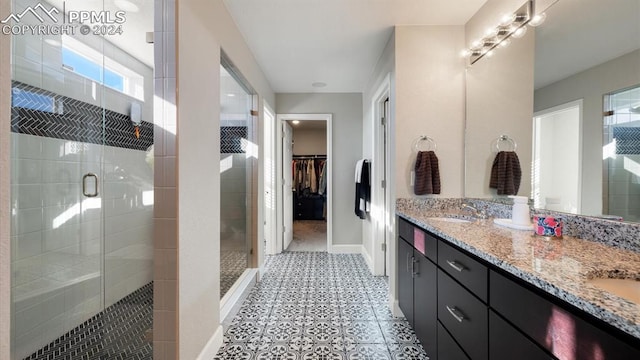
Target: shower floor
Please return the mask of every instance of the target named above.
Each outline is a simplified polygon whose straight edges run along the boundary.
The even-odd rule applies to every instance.
[[[247,268],[247,251],[238,251],[230,250],[228,251],[222,250],[220,257],[221,268],[220,279],[220,297],[222,298],[239,278]]]
[[[80,360],[99,359],[153,359],[152,343],[146,338],[146,332],[152,328],[153,298],[153,283],[149,283],[124,298],[38,351],[25,359],[32,360],[43,360],[66,359]]]

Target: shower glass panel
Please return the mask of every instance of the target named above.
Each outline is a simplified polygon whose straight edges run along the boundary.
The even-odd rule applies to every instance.
[[[234,74],[222,65],[220,69],[221,97],[221,133],[220,158],[221,178],[220,182],[221,212],[220,256],[221,260],[220,294],[222,298],[248,267],[250,258],[249,254],[252,222],[252,187],[255,146],[251,140],[253,131],[251,111],[252,105],[252,96],[236,78]]]
[[[11,183],[11,236],[12,256],[11,359],[46,359],[55,354],[61,358],[151,358],[150,331],[152,320],[153,243],[152,239],[153,189],[153,45],[145,43],[143,30],[153,31],[153,0],[135,1],[136,8],[120,9],[114,0],[95,1],[75,0],[57,1],[12,0],[12,14],[26,14],[11,21],[11,25],[40,25],[32,28],[49,29],[44,33],[21,33],[12,35],[11,74],[12,78],[11,139],[12,178]],[[73,11],[81,13],[103,14],[100,21],[109,22],[119,18],[124,21],[104,26],[87,20],[88,33],[68,18]],[[103,35],[111,30],[113,35]]]
[[[622,217],[625,221],[640,222],[640,87],[636,87],[605,95],[604,100],[605,105],[603,158],[605,162],[604,171],[604,214]]]

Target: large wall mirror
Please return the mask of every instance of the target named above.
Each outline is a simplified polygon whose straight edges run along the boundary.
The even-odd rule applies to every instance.
[[[516,151],[521,163],[522,177],[518,195],[529,196],[537,208],[594,216],[611,215],[626,220],[640,223],[640,0],[559,0],[546,10],[546,21],[537,27],[529,27],[526,37],[513,40],[509,47],[497,51],[493,57],[481,59],[467,70],[467,118],[465,148],[465,197],[498,199],[504,197],[488,186],[492,164],[498,150],[494,142],[505,134],[518,145]],[[504,141],[501,150],[511,150],[509,141]]]

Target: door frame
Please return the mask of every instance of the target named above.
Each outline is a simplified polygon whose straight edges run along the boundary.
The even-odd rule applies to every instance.
[[[583,110],[584,104],[583,99],[579,99],[538,111],[533,114],[532,129],[533,136],[532,147],[533,160],[535,162],[537,141],[536,135],[536,122],[537,118],[548,116],[557,113],[565,111],[572,108],[578,108],[578,155],[578,167],[577,171],[578,175],[577,194],[577,202],[576,206],[578,210],[577,213],[581,213],[582,209],[583,166],[582,167],[583,157]],[[532,181],[531,187],[532,193],[535,188],[533,182],[534,180],[532,175],[531,183]]]
[[[392,266],[391,256],[393,252],[391,248],[395,247],[394,232],[394,226],[395,206],[392,202],[391,188],[393,183],[391,176],[390,137],[391,123],[393,115],[393,104],[391,96],[391,86],[389,73],[387,74],[373,97],[373,139],[372,180],[372,209],[379,209],[372,217],[373,236],[372,253],[373,264],[372,273],[377,276],[395,276]],[[381,120],[384,110],[384,103],[388,98],[388,117],[381,127]],[[382,185],[383,178],[386,183],[384,189]],[[381,247],[386,243],[386,251]],[[385,164],[385,166],[378,166],[378,164]]]
[[[282,160],[283,152],[281,140],[283,136],[282,126],[283,122],[295,120],[304,121],[314,120],[326,121],[327,129],[326,143],[327,147],[327,163],[326,167],[327,175],[327,249],[330,254],[332,251],[332,245],[333,213],[332,208],[333,204],[332,167],[333,163],[332,144],[332,114],[326,113],[321,114],[303,113],[292,113],[290,114],[276,114],[276,142],[276,172],[277,179],[276,194],[276,220],[276,236],[272,239],[271,244],[267,243],[267,249],[269,249],[269,254],[278,254],[285,250],[283,247],[284,225],[283,211],[284,207],[284,195],[282,190],[283,182],[283,169],[284,165]]]

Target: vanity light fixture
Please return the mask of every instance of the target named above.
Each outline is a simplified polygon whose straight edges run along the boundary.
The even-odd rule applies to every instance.
[[[462,55],[469,58],[470,64],[473,64],[486,55],[491,56],[496,47],[503,47],[508,45],[511,37],[516,38],[524,36],[526,32],[526,25],[532,20],[533,6],[533,1],[528,1],[518,9],[515,13],[506,15],[501,19],[500,24],[493,28],[488,29],[482,39],[474,41],[469,48],[463,51]]]

